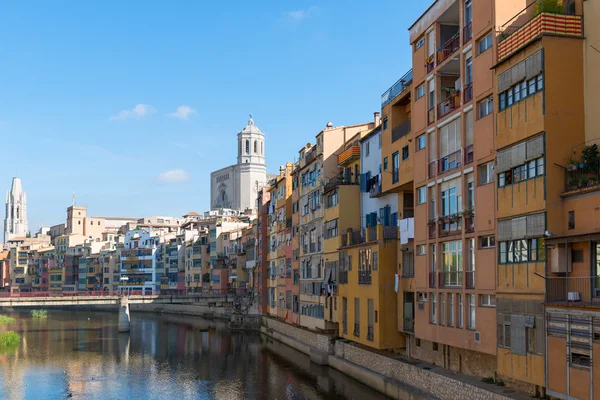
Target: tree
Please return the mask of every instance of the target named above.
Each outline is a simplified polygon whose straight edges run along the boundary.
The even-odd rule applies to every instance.
[[[211,282],[210,281],[210,273],[204,273],[202,277],[202,281],[205,283]]]
[[[31,238],[32,236],[30,231],[26,234],[26,238]]]

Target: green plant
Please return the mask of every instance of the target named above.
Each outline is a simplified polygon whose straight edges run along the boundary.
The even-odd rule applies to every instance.
[[[498,386],[502,386],[501,387],[505,386],[504,382],[502,381],[497,381],[494,383]]]
[[[590,172],[597,168],[598,168],[598,164],[600,160],[600,150],[597,144],[592,144],[594,145],[589,145],[584,147],[582,151],[581,157],[581,161],[585,164],[586,169]]]
[[[0,347],[12,347],[18,345],[20,341],[20,335],[13,331],[7,331],[9,332],[4,332],[0,333]]]
[[[564,13],[564,5],[562,0],[539,0],[536,5],[536,10],[535,8],[536,15],[544,12],[561,14]]]
[[[48,314],[46,310],[32,310],[31,312],[31,316],[34,318],[43,319],[47,318]]]
[[[494,378],[492,377],[486,377],[481,380],[483,383],[494,384],[495,382]]]
[[[579,179],[578,183],[578,187],[581,188],[587,187],[588,185],[588,177],[586,176],[581,176]]]
[[[10,317],[6,315],[0,315],[0,325],[5,325],[11,323],[15,321],[15,318]]]

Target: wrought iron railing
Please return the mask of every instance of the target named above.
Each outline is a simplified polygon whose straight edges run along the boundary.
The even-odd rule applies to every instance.
[[[437,174],[437,161],[435,160],[428,164],[428,178],[432,178],[436,176]]]
[[[398,168],[394,168],[392,171],[392,183],[395,184],[399,182],[399,170]]]
[[[436,288],[437,282],[437,272],[429,272],[429,281],[428,279],[429,284],[429,288]]]
[[[456,215],[447,216],[443,217],[439,222],[439,236],[444,237],[460,235],[462,232],[462,216],[455,214]]]
[[[582,304],[589,304],[600,305],[600,275],[596,276],[582,277],[546,277],[546,303],[553,304],[571,304],[575,305]]]
[[[460,47],[460,39],[459,32],[456,32],[454,36],[447,41],[437,52],[437,64],[439,65],[447,59],[457,51]]]
[[[386,240],[397,240],[399,237],[399,231],[397,226],[389,225],[391,226],[385,226],[384,224],[383,229],[383,239]]]
[[[454,287],[463,287],[463,271],[445,271],[439,273],[439,288]]]
[[[473,99],[473,84],[472,82],[465,85],[463,91],[463,100],[464,104],[468,103],[469,102]]]
[[[460,167],[462,163],[462,149],[460,149],[443,157],[438,160],[438,175],[446,172]]]
[[[463,44],[466,44],[472,37],[472,22],[469,22],[463,29]]]
[[[358,278],[359,284],[371,284],[372,282],[372,275],[371,270],[359,270],[358,273]]]
[[[437,105],[437,114],[438,118],[441,118],[460,107],[460,91],[456,91],[453,93]]]
[[[473,270],[469,271],[465,271],[465,287],[468,289],[475,289],[475,271]]]

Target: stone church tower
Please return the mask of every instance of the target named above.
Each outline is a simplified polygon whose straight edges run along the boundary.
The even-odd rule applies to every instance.
[[[4,225],[4,244],[11,238],[17,236],[26,236],[28,232],[28,228],[26,198],[26,193],[23,191],[20,178],[14,177],[12,181],[12,186],[10,192],[7,192],[6,199],[6,207]]]

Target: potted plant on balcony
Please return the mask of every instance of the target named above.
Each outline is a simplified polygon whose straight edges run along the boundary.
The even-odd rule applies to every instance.
[[[560,14],[564,14],[564,5],[562,0],[538,0],[538,3],[536,5],[536,16],[544,12]]]
[[[581,163],[580,167],[585,168],[586,172],[597,172],[600,161],[600,150],[597,144],[592,144],[594,145],[589,145],[584,147],[582,151],[581,158]]]
[[[436,219],[430,219],[428,222],[428,226],[432,226],[436,225],[437,221]]]
[[[567,169],[568,171],[572,171],[577,170],[578,166],[579,163],[575,160],[570,158],[567,164]]]
[[[470,209],[467,209],[462,212],[462,216],[465,218],[471,218],[474,214],[474,210]]]

